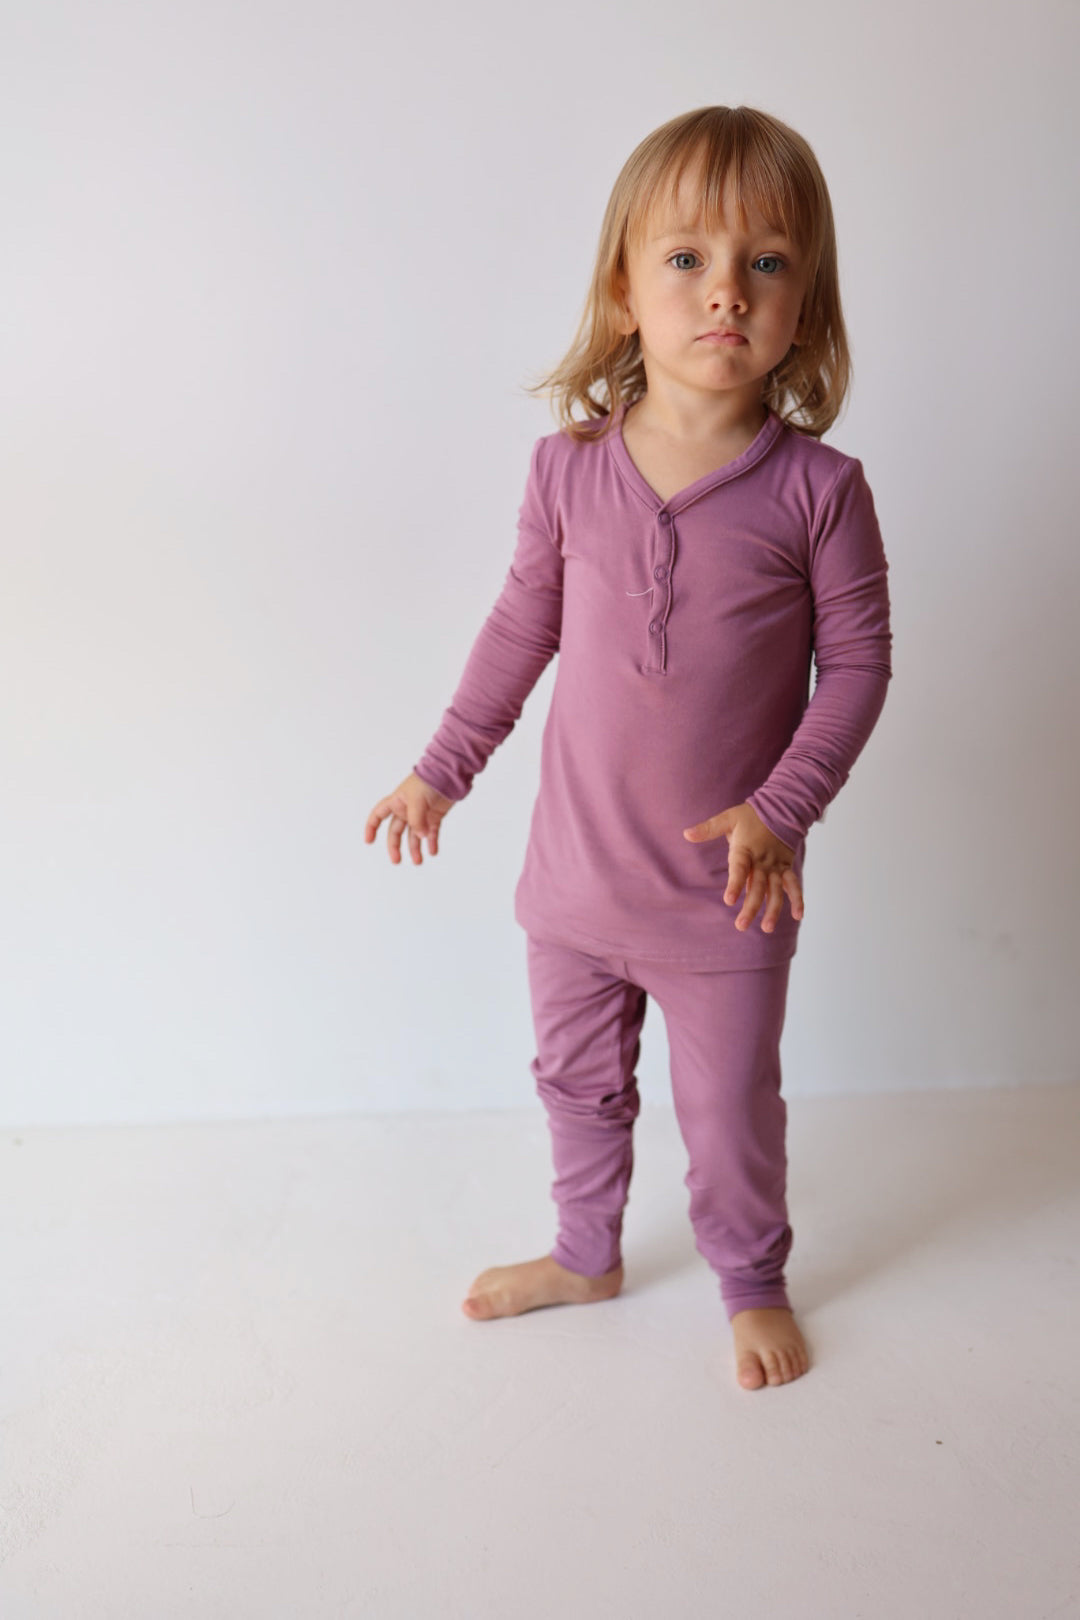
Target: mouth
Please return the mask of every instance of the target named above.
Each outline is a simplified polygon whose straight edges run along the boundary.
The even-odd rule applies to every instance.
[[[702,341],[713,344],[734,345],[744,344],[748,341],[743,335],[729,329],[723,329],[709,331],[701,335],[698,341]]]

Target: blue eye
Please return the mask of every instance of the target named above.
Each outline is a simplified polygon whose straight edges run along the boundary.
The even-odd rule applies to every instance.
[[[692,259],[696,260],[698,256],[689,250],[682,250],[670,256],[666,262],[671,263],[677,259]],[[761,255],[754,262],[759,264],[764,260],[772,261],[783,269],[784,261],[779,255],[772,254]],[[770,271],[769,276],[777,275],[777,271]]]

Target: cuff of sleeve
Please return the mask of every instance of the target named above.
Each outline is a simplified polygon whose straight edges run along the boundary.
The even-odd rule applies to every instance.
[[[746,801],[757,814],[770,833],[795,851],[804,838],[805,833],[774,814],[770,802],[760,797],[757,792],[748,797]]]
[[[456,778],[439,767],[426,765],[422,757],[412,768],[414,773],[426,784],[432,787],[443,796],[458,802],[467,796],[472,784],[465,786]]]

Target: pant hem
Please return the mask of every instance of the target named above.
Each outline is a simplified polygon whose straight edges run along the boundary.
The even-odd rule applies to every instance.
[[[601,1277],[621,1264],[621,1257],[617,1252],[610,1262],[596,1266],[595,1264],[583,1265],[580,1259],[557,1244],[550,1252],[550,1256],[560,1265],[576,1274],[592,1278]]]
[[[736,1313],[749,1309],[758,1309],[782,1307],[793,1310],[789,1297],[785,1288],[762,1290],[736,1298],[724,1297],[723,1302],[729,1321]]]

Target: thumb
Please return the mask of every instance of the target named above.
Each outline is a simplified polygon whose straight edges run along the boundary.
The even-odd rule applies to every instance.
[[[733,827],[733,810],[729,808],[722,811],[704,821],[684,830],[683,836],[692,841],[707,841],[730,833]]]

